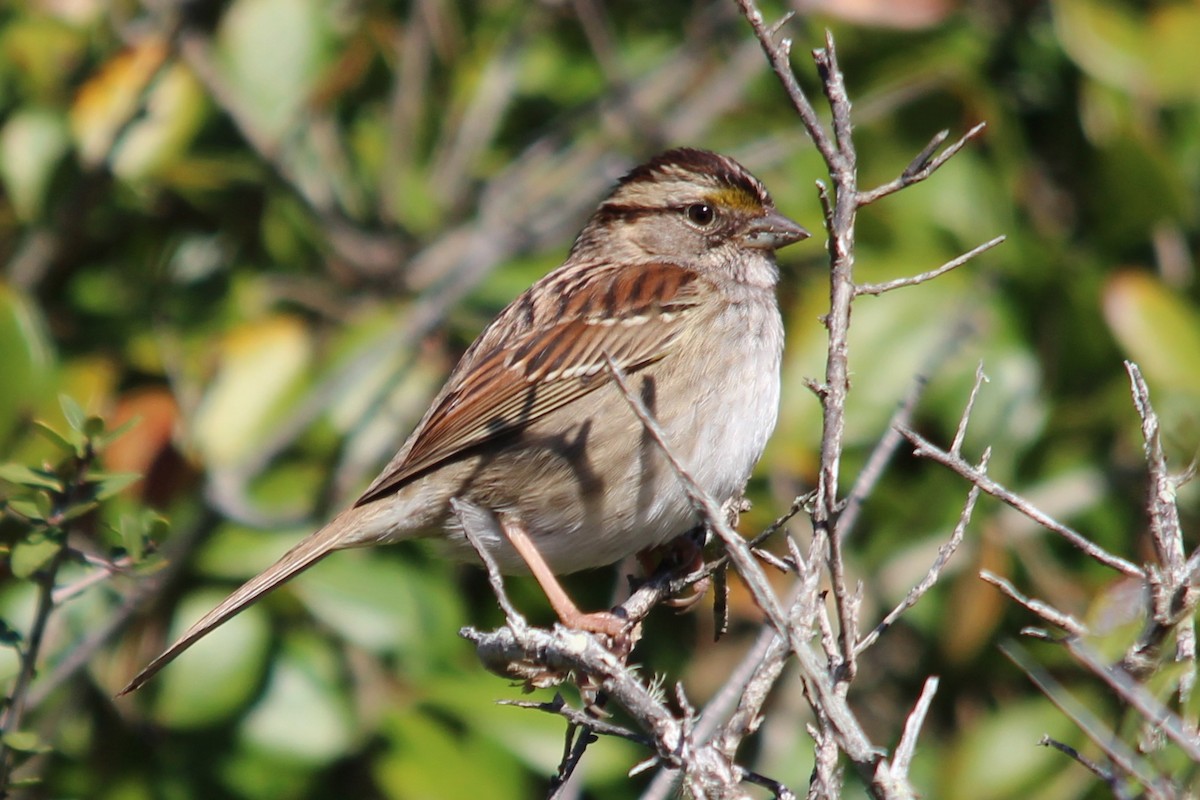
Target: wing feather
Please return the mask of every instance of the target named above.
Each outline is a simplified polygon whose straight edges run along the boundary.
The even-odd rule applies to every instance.
[[[694,272],[675,265],[656,263],[635,266],[598,267],[581,276],[577,270],[559,269],[508,307],[466,353],[406,447],[355,504],[360,506],[392,493],[409,480],[484,443],[513,432],[607,384],[611,379],[605,367],[609,356],[628,374],[668,356],[686,315],[696,304],[700,278]]]

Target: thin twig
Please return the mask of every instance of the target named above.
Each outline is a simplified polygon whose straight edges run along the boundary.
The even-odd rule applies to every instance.
[[[592,725],[571,723],[566,728],[564,743],[564,753],[555,775],[551,778],[546,800],[566,800],[570,778],[575,772],[589,746],[598,740]]]
[[[747,782],[763,787],[771,791],[776,800],[795,800],[796,796],[788,787],[777,781],[758,774],[753,772],[747,771],[742,778]]]
[[[1118,667],[1109,665],[1088,646],[1078,639],[1071,639],[1066,642],[1067,650],[1085,666],[1104,681],[1125,701],[1136,710],[1157,730],[1161,730],[1194,762],[1200,763],[1200,736],[1138,682]]]
[[[856,654],[860,654],[868,648],[904,613],[915,605],[936,583],[945,567],[962,542],[973,513],[974,507],[979,495],[980,488],[973,486],[969,492],[950,540],[941,546],[933,563],[922,580],[910,590],[904,599],[890,612],[864,637],[857,643]],[[987,450],[981,463],[985,464],[991,453]]]
[[[1169,585],[1173,588],[1182,583],[1185,558],[1176,499],[1176,486],[1168,470],[1162,446],[1159,421],[1150,401],[1149,389],[1138,366],[1129,360],[1124,364],[1129,375],[1135,407],[1141,420],[1145,454],[1151,485],[1148,507],[1152,536],[1159,562],[1163,569]]]
[[[865,206],[911,185],[926,179],[955,155],[969,142],[977,137],[986,128],[986,122],[980,122],[965,133],[959,140],[931,160],[931,155],[948,136],[948,131],[938,133],[896,180],[859,194],[859,204]]]
[[[1005,241],[1007,237],[1003,235],[996,237],[949,261],[940,266],[917,275],[883,282],[856,285],[855,295],[869,295],[876,296],[900,288],[918,285],[930,281],[967,263],[979,255],[997,246]]]
[[[87,553],[71,549],[69,555],[73,558],[80,558],[86,563],[95,568],[73,582],[56,588],[52,599],[55,606],[59,606],[96,585],[103,583],[116,575],[127,573],[133,565],[133,559],[126,555],[112,561]]]
[[[465,536],[484,564],[490,585],[499,605],[504,613],[508,624],[519,629],[527,627],[527,623],[508,597],[503,582],[503,578],[493,557],[480,540],[474,526],[472,518],[487,514],[485,510],[470,501],[460,498],[451,498],[450,502],[451,510],[458,519]]]
[[[652,748],[654,744],[649,738],[642,734],[606,720],[597,718],[584,711],[570,707],[560,694],[556,694],[554,700],[547,702],[516,700],[500,700],[497,704],[517,708],[532,709],[559,716],[576,726],[592,728],[596,733],[623,739]]]
[[[765,575],[749,550],[748,543],[730,527],[719,505],[696,481],[675,455],[665,433],[639,396],[631,389],[624,371],[611,357],[605,356],[606,364],[610,374],[628,404],[672,468],[697,512],[725,544],[727,553],[742,576],[756,601],[777,630],[784,631],[787,627],[784,615]]]
[[[535,663],[555,672],[589,676],[648,733],[658,762],[682,769],[687,790],[700,797],[734,797],[737,785],[746,777],[746,771],[732,763],[714,746],[696,744],[690,732],[690,719],[678,717],[669,710],[658,692],[649,687],[613,653],[591,636],[557,625],[551,631],[530,627],[518,632],[508,625],[489,634],[465,627],[460,634],[474,643],[483,663]]]
[[[833,164],[839,157],[831,139],[819,120],[815,110],[798,81],[791,67],[790,58],[791,39],[775,40],[779,25],[768,27],[764,22],[762,14],[753,0],[736,0],[741,11],[751,26],[773,70],[780,81],[810,137],[826,162]]]
[[[1009,581],[987,570],[983,570],[978,574],[982,580],[994,586],[1012,600],[1052,625],[1067,632],[1072,637],[1082,637],[1088,635],[1088,631],[1085,625],[1077,620],[1073,616],[1059,610],[1042,601],[1028,597],[1015,588]]]
[[[1179,682],[1180,697],[1186,701],[1196,681],[1197,641],[1192,612],[1200,600],[1200,592],[1193,587],[1185,552],[1176,496],[1180,481],[1169,473],[1162,445],[1160,423],[1150,401],[1149,388],[1138,366],[1130,361],[1126,361],[1134,404],[1141,421],[1149,481],[1148,513],[1150,529],[1161,576],[1149,581],[1154,620],[1131,650],[1126,660],[1132,665],[1141,660],[1139,656],[1159,647],[1173,629],[1176,633],[1175,660],[1189,666]]]
[[[780,530],[793,518],[805,508],[812,498],[811,494],[796,497],[787,511],[770,524],[750,541],[751,548],[757,547],[764,543]]]
[[[870,742],[857,719],[833,683],[826,667],[822,665],[805,637],[785,617],[761,567],[750,552],[746,541],[732,530],[717,504],[701,488],[673,454],[662,429],[636,393],[631,390],[622,370],[611,358],[606,358],[608,369],[623,396],[672,467],[698,511],[722,540],[733,563],[770,623],[787,641],[797,658],[807,686],[820,707],[827,716],[841,748],[880,792],[878,796],[890,798],[909,798],[913,795],[905,782],[890,782],[890,766],[880,756],[880,751]]]
[[[1156,781],[1141,758],[1129,750],[1123,742],[1106,726],[1099,721],[1086,706],[1079,702],[1059,683],[1021,648],[1011,643],[1000,645],[1001,652],[1023,671],[1039,690],[1083,732],[1125,774],[1135,778],[1150,792],[1150,797],[1165,800],[1169,797],[1158,790]]]
[[[1141,568],[1125,559],[1108,552],[1073,529],[1055,520],[1022,497],[1010,491],[961,458],[939,448],[909,428],[900,428],[901,433],[914,445],[914,454],[940,463],[972,482],[985,492],[1000,500],[1049,530],[1058,534],[1080,550],[1099,562],[1130,577],[1142,578],[1146,575]]]
[[[1047,735],[1043,735],[1037,744],[1057,750],[1078,763],[1106,784],[1118,800],[1126,800],[1131,796],[1123,788],[1121,778],[1108,769],[1082,754],[1074,748]]]
[[[907,776],[915,751],[920,730],[923,724],[938,688],[940,680],[936,677],[930,676],[926,680],[917,702],[905,722],[903,733],[892,760],[893,770],[896,775]]]
[[[948,327],[942,340],[932,349],[914,378],[908,391],[889,420],[883,435],[876,444],[846,497],[844,504],[837,521],[836,535],[843,539],[850,535],[858,519],[863,504],[882,475],[886,466],[904,440],[897,428],[909,426],[914,415],[918,403],[927,388],[930,378],[964,341],[970,330],[969,311],[965,308],[957,320]]]
[[[973,385],[956,430],[949,452],[956,456],[961,456],[961,449],[964,442],[969,423],[969,420],[982,385],[987,379],[983,369],[983,362],[981,360],[977,366]],[[985,472],[985,464],[981,462],[981,470]]]

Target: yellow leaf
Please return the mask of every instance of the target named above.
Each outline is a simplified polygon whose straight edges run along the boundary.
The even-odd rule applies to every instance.
[[[194,443],[209,465],[236,463],[254,451],[271,416],[307,366],[311,353],[311,343],[303,324],[294,317],[280,316],[244,325],[232,331],[220,344],[220,366],[201,403],[194,424]]]
[[[144,91],[167,57],[169,50],[166,42],[160,39],[149,38],[110,60],[83,85],[70,111],[71,131],[75,138],[81,159],[87,165],[93,167],[103,163],[108,157],[116,136],[137,111]]]

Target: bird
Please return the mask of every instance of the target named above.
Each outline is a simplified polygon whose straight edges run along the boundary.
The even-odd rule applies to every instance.
[[[190,646],[270,591],[337,550],[437,537],[453,558],[479,560],[463,529],[466,524],[504,574],[534,573],[565,623],[609,631],[598,615],[579,615],[553,577],[609,564],[666,543],[702,524],[680,477],[630,405],[626,390],[640,398],[664,432],[671,453],[701,489],[720,504],[741,494],[773,431],[778,414],[784,329],[776,295],[779,273],[775,250],[810,237],[809,231],[777,210],[765,186],[736,160],[710,151],[683,146],[661,153],[626,173],[592,213],[563,262],[509,304],[467,349],[409,438],[357,500],[198,620],[133,678],[119,694],[133,692]],[[615,371],[625,375],[625,391],[616,383]]]

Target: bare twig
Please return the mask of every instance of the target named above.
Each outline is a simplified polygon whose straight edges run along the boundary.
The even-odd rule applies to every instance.
[[[783,22],[770,28],[765,24],[761,13],[753,0],[737,0],[740,9],[752,28],[773,70],[778,77],[810,137],[826,162],[832,164],[840,158],[828,134],[825,130],[792,69],[790,61],[791,39],[776,40],[778,29]]]
[[[590,745],[599,740],[591,724],[569,723],[564,736],[564,753],[555,775],[551,778],[547,800],[564,800],[570,796],[570,779],[581,762],[584,755]]]
[[[972,482],[982,490],[1010,506],[1044,527],[1063,537],[1073,545],[1100,563],[1131,577],[1142,578],[1145,573],[1141,568],[1125,559],[1109,553],[1075,530],[1055,520],[1020,496],[1010,491],[964,460],[937,447],[911,429],[902,428],[901,432],[914,446],[914,454],[940,463]]]
[[[817,487],[810,506],[814,536],[807,560],[795,552],[793,559],[805,582],[816,576],[815,566],[823,563],[828,571],[838,619],[836,634],[822,605],[812,604],[834,682],[827,683],[828,674],[814,675],[813,651],[791,644],[801,664],[807,694],[817,716],[817,768],[810,789],[833,797],[837,789],[837,748],[846,746],[844,723],[824,692],[828,688],[840,699],[856,673],[858,594],[848,581],[841,545],[869,488],[851,496],[850,517],[842,527],[838,486],[845,425],[845,401],[849,388],[848,337],[851,303],[859,292],[853,281],[855,217],[858,208],[900,188],[929,176],[981,130],[977,127],[940,155],[934,155],[948,135],[939,135],[909,166],[895,184],[866,194],[857,191],[857,157],[852,138],[851,108],[831,34],[826,34],[825,47],[812,53],[832,115],[831,131],[824,128],[790,66],[791,40],[776,38],[779,26],[767,26],[754,0],[737,1],[808,133],[828,166],[833,191],[818,183],[829,239],[831,272],[829,312],[823,317],[828,333],[828,352],[823,383],[811,385],[822,405],[823,429]],[[872,793],[887,797],[892,790],[884,778],[894,779],[908,791],[906,779],[867,753],[849,755],[867,776]],[[993,242],[936,271],[889,286],[866,286],[866,291],[885,290],[934,278],[999,242]],[[868,487],[876,478],[897,440],[881,443],[879,462],[859,482]]]
[[[1109,666],[1088,646],[1077,638],[1066,641],[1067,650],[1091,671],[1103,680],[1125,701],[1157,729],[1162,731],[1194,762],[1200,763],[1200,736],[1137,681],[1117,666]]]
[[[698,485],[673,454],[663,431],[639,397],[630,387],[620,367],[609,357],[607,364],[614,381],[640,421],[662,451],[686,490],[690,499],[711,527],[721,538],[733,563],[773,627],[786,640],[799,661],[806,688],[815,702],[826,715],[841,748],[868,778],[880,797],[907,798],[913,796],[905,780],[894,781],[889,764],[881,758],[881,753],[870,741],[807,641],[794,626],[789,624],[761,568],[750,552],[747,542],[732,530],[717,504]]]
[[[1158,789],[1157,782],[1142,759],[1132,752],[1082,704],[1075,700],[1073,696],[1022,649],[1013,644],[1005,644],[1000,647],[1002,653],[1017,665],[1050,701],[1057,707],[1125,774],[1135,778],[1147,789],[1150,797],[1166,800],[1169,796]]]
[[[653,747],[653,742],[644,735],[608,721],[594,717],[581,710],[573,708],[567,704],[561,694],[556,694],[555,698],[549,702],[524,701],[520,700],[500,700],[498,704],[512,707],[537,710],[562,717],[575,726],[592,728],[596,733],[623,739],[649,747]]]
[[[160,553],[164,565],[152,576],[138,581],[116,608],[108,613],[103,624],[90,631],[87,636],[72,647],[47,675],[39,679],[30,694],[30,708],[36,708],[58,689],[86,667],[96,653],[129,625],[131,619],[145,611],[147,606],[162,596],[163,588],[169,585],[181,574],[188,563],[190,554],[213,528],[217,516],[207,511],[195,523],[182,531],[175,531]]]
[[[918,403],[928,385],[929,379],[963,342],[970,329],[969,312],[965,311],[948,330],[940,343],[933,348],[914,379],[907,393],[897,406],[885,429],[884,434],[876,444],[846,497],[837,521],[836,535],[843,539],[850,535],[858,519],[863,504],[882,475],[885,467],[904,439],[897,429],[909,426]]]
[[[489,513],[470,501],[460,498],[451,498],[450,503],[451,509],[457,518],[469,543],[479,556],[484,565],[492,591],[505,615],[507,623],[519,630],[528,626],[525,620],[508,598],[498,566],[490,553],[480,540],[476,528],[476,520]]]
[[[997,246],[1005,241],[1007,237],[1002,235],[994,238],[953,259],[934,269],[912,276],[879,283],[860,284],[856,286],[855,291],[856,295],[869,295],[876,296],[897,289],[916,285],[930,281],[967,263],[979,255]]]
[[[794,499],[792,504],[786,512],[769,525],[760,533],[753,538],[750,543],[751,547],[757,547],[764,543],[780,530],[801,511],[805,509],[806,505],[811,499],[811,495],[802,495]]]
[[[1197,642],[1193,612],[1200,599],[1200,591],[1194,585],[1192,570],[1186,557],[1176,498],[1177,488],[1188,476],[1175,477],[1169,473],[1162,445],[1159,421],[1150,401],[1149,389],[1137,365],[1128,361],[1124,363],[1130,378],[1134,405],[1141,420],[1149,482],[1147,506],[1151,536],[1158,562],[1157,568],[1152,570],[1148,582],[1152,606],[1152,622],[1126,656],[1125,665],[1139,673],[1171,631],[1175,631],[1175,660],[1188,666],[1179,683],[1180,698],[1187,700],[1196,683]]]
[[[892,760],[894,774],[901,776],[907,776],[915,751],[920,730],[923,724],[938,688],[939,682],[938,678],[932,676],[926,679],[922,692],[912,711],[906,720],[903,733]]]
[[[993,585],[1011,600],[1019,604],[1046,621],[1075,637],[1087,636],[1087,627],[1071,615],[1063,612],[1050,604],[1022,594],[1012,583],[988,570],[979,570],[979,580]]]
[[[997,588],[1008,597],[1047,622],[1075,637],[1087,636],[1088,631],[1085,625],[1070,615],[1065,613],[1042,601],[1028,597],[1015,588],[1009,581],[987,570],[983,570],[978,574],[981,579]]]
[[[982,385],[987,379],[983,369],[983,364],[981,360],[977,365],[974,382],[951,444],[950,453],[956,456],[961,456],[961,450],[966,434],[970,417]],[[986,459],[980,462],[980,471],[986,471]]]
[[[903,440],[896,429],[911,422],[916,406],[928,383],[927,376],[923,372],[915,378],[909,391],[896,408],[883,435],[876,444],[846,497],[846,501],[837,521],[835,536],[842,541],[849,536],[858,520],[864,503],[881,477],[887,465]]]
[[[949,135],[948,131],[939,132],[917,156],[897,179],[859,195],[859,204],[865,206],[915,183],[925,180],[961,150],[966,144],[980,135],[986,127],[986,122],[980,122],[965,133],[959,140],[935,157],[931,158],[933,154]]]
[[[753,556],[745,539],[731,528],[719,505],[695,480],[674,454],[664,432],[638,394],[631,389],[624,372],[611,357],[606,357],[606,365],[617,386],[628,404],[665,457],[683,486],[690,501],[707,524],[723,541],[727,553],[747,584],[755,600],[777,630],[787,630],[786,619],[765,575]]]
[[[924,578],[910,590],[904,599],[871,631],[856,644],[856,653],[860,654],[868,648],[904,613],[915,605],[936,583],[949,560],[957,550],[964,538],[966,527],[970,522],[979,493],[978,487],[972,487],[968,494],[966,501],[950,540],[939,548],[937,556]],[[980,464],[986,464],[990,452],[986,452]]]
[[[747,771],[731,763],[715,746],[697,744],[690,732],[691,725],[686,713],[682,719],[670,711],[659,694],[646,686],[641,679],[616,656],[591,636],[556,625],[552,631],[535,628],[515,631],[510,625],[488,634],[465,627],[460,634],[473,642],[485,663],[536,663],[555,671],[589,676],[647,732],[659,762],[682,769],[686,788],[697,797],[735,797],[737,785],[747,777]]]
[[[1173,592],[1184,583],[1185,557],[1176,498],[1176,483],[1168,471],[1162,445],[1158,418],[1150,402],[1149,389],[1137,365],[1129,360],[1125,364],[1131,383],[1131,389],[1137,411],[1142,422],[1142,431],[1145,444],[1145,454],[1151,483],[1148,507],[1153,543],[1168,586]],[[1165,622],[1173,616],[1173,609],[1156,609],[1156,615]]]
[[[1129,800],[1130,794],[1124,790],[1121,778],[1108,769],[1082,754],[1074,748],[1048,736],[1044,735],[1039,741],[1039,745],[1052,748],[1066,755],[1092,773],[1108,786],[1118,800]]]

